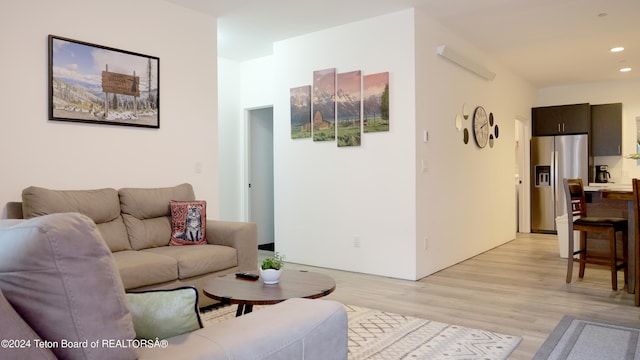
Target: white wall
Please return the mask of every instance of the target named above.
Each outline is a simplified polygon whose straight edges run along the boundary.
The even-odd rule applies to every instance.
[[[276,85],[274,90],[275,198],[276,249],[284,254],[288,261],[408,279],[415,279],[415,175],[414,171],[415,155],[415,75],[413,10],[407,10],[322,31],[275,43],[274,56]],[[338,73],[361,70],[363,75],[389,71],[390,81],[390,132],[363,134],[361,147],[338,148],[336,142],[315,142],[310,139],[290,139],[289,89],[293,87],[312,85],[313,71],[334,68]],[[360,237],[360,248],[353,246],[353,237]]]
[[[535,100],[535,89],[469,43],[453,35],[425,14],[408,10],[313,33],[275,43],[273,56],[241,64],[241,109],[260,107],[270,103],[274,103],[276,249],[286,255],[288,261],[408,279],[417,279],[515,238],[515,118],[527,120]],[[386,71],[390,72],[391,132],[363,135],[362,147],[337,148],[336,143],[290,139],[289,88],[312,84],[313,71],[333,67],[339,72],[361,70],[363,75]],[[463,145],[462,134],[454,128],[455,115],[461,112],[463,102],[472,110],[479,104],[494,114],[501,133],[493,148],[478,149],[473,142]],[[435,55],[435,47],[444,43],[479,60],[498,74],[494,81],[488,82]],[[422,143],[423,130],[429,130],[429,143]],[[238,113],[233,121],[244,122],[244,114]],[[360,239],[360,249],[353,246],[354,236]],[[427,163],[428,172],[422,173],[422,159]],[[471,119],[462,124],[471,131]],[[424,250],[424,237],[430,246]],[[225,173],[236,173],[230,167]]]
[[[184,182],[192,182],[198,198],[208,200],[210,218],[217,217],[218,207],[216,19],[163,1],[144,0],[130,1],[25,0],[4,2],[0,7],[0,44],[3,49],[0,90],[2,117],[0,124],[0,166],[3,170],[0,204],[21,199],[21,189],[31,185],[60,189],[72,189],[171,186]],[[160,57],[160,129],[151,129],[48,121],[47,81],[48,77],[47,52],[47,38],[50,34]],[[202,170],[196,173],[197,162]]]
[[[241,96],[241,84],[239,80],[241,76],[241,64],[237,62],[223,58],[218,58],[218,94],[219,106],[218,110],[219,128],[218,148],[220,207],[220,219],[231,221],[244,220],[244,183],[243,179],[244,173],[244,154],[243,147],[245,143]]]
[[[247,110],[273,106],[274,86],[273,56],[268,56],[240,63],[222,58],[218,59],[219,93],[219,125],[220,137],[219,141],[220,189],[220,214],[223,219],[234,221],[248,221],[247,202],[247,143],[248,139],[247,126]]]
[[[515,119],[530,119],[530,109],[535,103],[536,89],[472,44],[456,36],[424,13],[416,9],[416,132],[414,140],[417,144],[414,166],[416,174],[416,271],[417,277],[422,277],[511,240],[515,238],[516,226],[515,220],[516,208],[514,176],[516,166],[515,145]],[[478,148],[474,141],[472,124],[473,110],[482,105],[488,113],[493,112],[500,136],[495,140],[494,147]],[[493,81],[488,81],[437,55],[436,47],[440,45],[445,45],[486,67],[497,74]],[[470,131],[470,142],[463,144],[463,133],[455,128],[455,116],[462,113],[462,104],[468,104],[470,115],[469,120],[462,120],[463,127]],[[429,132],[429,141],[424,144],[422,137],[425,130]],[[422,172],[422,160],[427,164],[428,172]],[[425,251],[424,238],[429,239]]]
[[[546,106],[579,103],[601,104],[622,102],[623,106],[623,149],[622,154],[626,155],[636,153],[637,134],[636,117],[640,116],[640,80],[624,80],[609,82],[588,83],[544,88],[539,90],[538,102],[535,106]],[[609,170],[612,176],[611,181],[629,184],[632,178],[640,178],[640,168],[637,160],[625,159],[620,156],[594,157],[594,165],[609,165]]]

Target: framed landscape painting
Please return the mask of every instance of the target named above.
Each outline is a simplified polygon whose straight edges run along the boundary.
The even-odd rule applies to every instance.
[[[53,120],[155,128],[159,128],[160,115],[159,58],[128,51],[116,49],[75,40],[49,35],[49,119]]]
[[[381,73],[363,76],[363,88],[364,96],[363,111],[364,133],[371,132],[389,131],[389,72]]]

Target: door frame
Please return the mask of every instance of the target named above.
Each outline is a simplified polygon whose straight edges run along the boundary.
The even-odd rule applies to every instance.
[[[252,111],[267,109],[271,109],[273,114],[274,105],[263,105],[244,109],[244,146],[244,172],[243,183],[244,193],[243,191],[244,199],[244,216],[247,221],[251,221],[251,193],[250,189],[251,175],[251,132],[252,122],[251,115]],[[272,209],[272,213],[274,213],[276,209]],[[275,230],[275,224],[273,224],[274,232]]]
[[[518,222],[517,231],[524,233],[531,233],[531,198],[530,183],[531,179],[530,168],[530,151],[531,131],[530,120],[524,117],[515,115],[515,128],[517,132],[515,141],[519,141],[515,155],[517,158],[516,162],[520,177],[520,181],[518,195]]]

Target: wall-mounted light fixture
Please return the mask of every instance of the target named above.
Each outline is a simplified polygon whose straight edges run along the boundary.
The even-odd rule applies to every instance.
[[[480,64],[460,53],[450,48],[445,45],[441,45],[436,48],[437,54],[460,66],[473,73],[485,79],[490,81],[494,79],[496,74]]]

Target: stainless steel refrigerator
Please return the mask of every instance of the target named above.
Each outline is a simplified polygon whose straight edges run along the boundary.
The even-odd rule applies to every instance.
[[[567,213],[563,182],[563,178],[581,178],[584,184],[588,184],[589,159],[588,134],[572,135],[533,137],[531,141],[531,226],[532,232],[556,233],[555,218]]]

